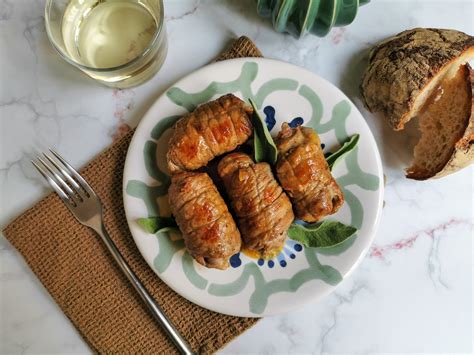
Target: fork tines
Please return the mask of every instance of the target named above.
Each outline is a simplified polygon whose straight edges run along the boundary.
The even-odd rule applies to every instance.
[[[39,156],[31,162],[65,203],[70,207],[76,207],[82,202],[90,197],[95,195],[92,189],[89,185],[70,164],[65,161],[59,154],[52,149],[49,149],[50,153],[43,153],[43,156]]]

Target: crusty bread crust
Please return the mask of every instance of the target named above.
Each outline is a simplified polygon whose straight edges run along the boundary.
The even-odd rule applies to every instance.
[[[401,130],[408,121],[416,115],[437,84],[450,70],[474,58],[474,37],[456,30],[414,28],[414,29],[405,31],[375,46],[370,53],[368,67],[363,77],[361,88],[362,97],[368,109],[372,112],[381,112],[389,121],[393,129]]]

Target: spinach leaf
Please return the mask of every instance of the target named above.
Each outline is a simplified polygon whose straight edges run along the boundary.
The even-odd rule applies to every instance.
[[[257,163],[262,162],[266,162],[273,166],[277,160],[277,149],[275,144],[269,132],[266,124],[263,119],[258,112],[257,108],[254,102],[250,98],[249,101],[253,108],[252,123],[254,127],[254,158]]]
[[[317,248],[326,248],[333,247],[340,244],[356,233],[357,229],[351,226],[348,226],[340,222],[327,220],[322,221],[324,222],[307,225],[302,225],[293,223],[288,230],[288,234],[289,238],[299,242],[306,247]]]
[[[142,218],[138,218],[137,222],[146,232],[154,234],[158,232],[168,231],[171,229],[177,229],[178,227],[173,217],[168,217],[154,216],[156,217]]]
[[[355,148],[357,146],[359,139],[359,134],[355,134],[349,138],[338,150],[327,157],[326,160],[329,166],[330,170],[332,170],[336,163]]]

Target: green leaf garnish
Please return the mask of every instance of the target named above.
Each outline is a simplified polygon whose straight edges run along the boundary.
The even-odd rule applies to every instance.
[[[179,227],[164,227],[159,229],[153,234],[156,234],[170,232],[178,234],[181,234]]]
[[[253,142],[254,146],[254,159],[257,163],[260,162],[265,161],[264,147],[263,143],[260,138],[258,134],[257,136],[256,130],[254,127],[254,138]]]
[[[288,234],[289,238],[299,242],[306,247],[317,248],[326,248],[333,247],[340,244],[356,233],[357,229],[351,226],[346,225],[340,222],[335,221],[326,220],[322,222],[305,226],[293,223],[288,230]]]
[[[355,134],[349,138],[338,150],[327,157],[326,160],[329,166],[330,170],[332,170],[336,163],[355,148],[357,146],[359,139],[359,134]]]
[[[276,146],[265,123],[263,119],[260,115],[254,102],[250,98],[249,101],[253,109],[252,119],[252,123],[254,127],[254,158],[257,163],[262,162],[266,162],[273,166],[276,163],[278,154]]]
[[[154,216],[156,217],[142,218],[138,218],[137,222],[146,232],[154,234],[158,232],[170,231],[172,229],[178,229],[175,219],[172,217],[168,217]]]

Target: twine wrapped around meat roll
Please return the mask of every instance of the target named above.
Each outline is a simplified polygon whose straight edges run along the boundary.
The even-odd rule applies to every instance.
[[[225,203],[211,179],[206,173],[184,172],[172,176],[172,181],[169,191],[169,201],[172,212],[181,231],[188,251],[196,261],[207,267],[221,269],[226,269],[229,265],[228,259],[234,254],[240,251],[241,243],[240,234],[230,213]]]
[[[274,178],[269,164],[265,163],[255,164],[248,155],[237,152],[226,156],[218,163],[218,172],[224,183],[232,208],[238,219],[238,224],[242,235],[243,247],[258,254],[254,256],[266,258],[271,257],[278,253],[282,248],[286,238],[288,229],[294,219],[291,203],[285,193]]]
[[[246,105],[243,101],[231,94],[227,94],[215,100],[201,105],[192,112],[181,118],[176,124],[174,133],[169,143],[169,149],[167,154],[168,168],[171,173],[187,170],[195,170],[204,166],[215,157],[233,150],[246,141],[252,135],[252,127],[250,116],[252,109]]]
[[[342,192],[332,176],[320,145],[319,137],[312,128],[298,126],[292,130],[287,123],[283,123],[282,128],[275,141],[279,155],[276,167],[277,176],[282,187],[288,194],[292,202],[296,217],[307,222],[315,222],[327,215],[333,214],[342,206],[344,199]]]

